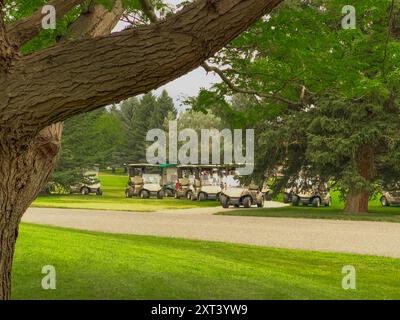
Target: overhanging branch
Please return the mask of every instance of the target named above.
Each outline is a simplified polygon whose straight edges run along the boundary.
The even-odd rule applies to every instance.
[[[30,16],[17,21],[15,23],[6,26],[6,31],[8,35],[10,42],[17,47],[19,47],[31,40],[36,36],[37,36],[42,29],[42,18],[43,20],[42,8],[39,8]],[[57,14],[57,19],[62,17],[77,5],[81,4],[86,0],[52,0],[49,4],[54,6]]]
[[[116,0],[113,9],[109,11],[99,4],[93,4],[86,13],[80,16],[69,28],[69,34],[76,39],[83,37],[89,37],[95,35],[108,35],[115,26],[123,12],[122,4],[122,0]],[[41,169],[38,173],[38,178],[34,180],[44,179],[42,185],[47,179],[52,171],[61,142],[61,137],[63,126],[62,121],[43,128],[33,140],[31,146],[33,154],[37,155],[36,158],[36,163],[40,165]],[[61,39],[63,42],[65,39]]]
[[[17,63],[0,88],[0,111],[12,114],[12,121],[0,120],[0,126],[8,128],[13,131],[15,127],[36,131],[50,124],[62,121],[74,115],[101,107],[156,88],[187,73],[201,65],[205,60],[214,54],[263,15],[269,12],[283,0],[198,0],[178,13],[160,22],[131,30],[126,30],[109,36],[64,43],[22,58]]]
[[[241,88],[234,85],[225,74],[222,70],[216,67],[211,66],[205,62],[200,66],[207,72],[214,72],[219,75],[221,79],[233,92],[247,94],[251,95],[255,95],[259,97],[273,100],[277,101],[282,102],[289,105],[298,105],[298,103],[277,95],[268,94],[254,90]],[[157,22],[158,20],[153,7],[150,0],[139,0],[140,3],[144,12],[151,22]]]
[[[13,62],[14,58],[17,54],[17,50],[12,46],[9,40],[9,38],[6,32],[5,23],[4,25],[4,20],[3,1],[0,0],[0,73],[4,73],[9,71],[8,70],[11,66]]]
[[[99,36],[109,35],[116,25],[122,16],[124,12],[123,0],[114,0],[113,8],[109,10],[102,5],[94,3],[89,7],[87,12],[83,14],[70,26],[69,31],[72,39],[91,38]]]
[[[152,23],[154,23],[158,21],[158,18],[156,14],[155,13],[154,8],[151,2],[151,0],[139,0],[140,3],[143,10],[143,11]]]

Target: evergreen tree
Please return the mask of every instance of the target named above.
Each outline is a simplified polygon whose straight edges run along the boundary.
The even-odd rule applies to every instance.
[[[126,100],[121,103],[121,107],[119,113],[120,118],[122,125],[124,135],[123,150],[122,158],[124,163],[131,163],[137,161],[136,154],[138,143],[137,129],[138,121],[138,114],[141,110],[141,106],[140,102],[138,98],[134,97]],[[140,114],[139,118],[143,118]],[[140,134],[139,141],[142,136]]]
[[[64,127],[64,138],[60,153],[60,157],[57,164],[55,171],[47,187],[49,191],[54,191],[55,187],[62,186],[64,190],[68,190],[71,185],[81,181],[86,170],[91,169],[96,165],[105,166],[117,164],[121,163],[119,152],[122,146],[123,140],[122,124],[120,120],[116,115],[115,109],[108,110],[103,108],[90,113],[80,115],[67,120]]]
[[[373,1],[369,0],[354,3],[357,18],[355,29],[343,29],[341,23],[343,19],[342,10],[349,1],[341,0],[329,0],[293,1],[288,0],[267,18],[259,22],[225,49],[213,62],[227,67],[219,69],[208,67],[222,75],[224,82],[215,86],[211,91],[202,91],[194,105],[199,109],[211,106],[235,124],[255,128],[259,138],[257,150],[256,172],[261,178],[266,170],[274,171],[277,166],[282,166],[287,180],[303,171],[312,176],[324,176],[338,186],[346,200],[346,212],[366,212],[368,204],[368,195],[378,191],[377,185],[388,180],[390,171],[391,180],[400,179],[397,162],[398,139],[397,134],[400,130],[398,101],[400,88],[398,27],[400,19],[400,9],[398,1],[386,0]],[[254,99],[245,107],[237,108],[227,97],[238,93],[250,95]]]
[[[150,127],[153,128],[162,128],[163,126],[164,120],[168,117],[176,118],[177,114],[176,108],[175,108],[173,99],[169,96],[167,91],[163,90],[161,94],[158,98],[157,101],[156,106],[152,113],[152,118],[150,122]]]
[[[168,96],[168,93],[164,90],[158,99],[152,92],[145,94],[141,99],[133,98],[126,100],[121,104],[120,117],[122,123],[125,136],[124,141],[124,163],[135,163],[146,162],[146,149],[150,143],[146,142],[146,138],[147,132],[151,129],[158,128],[162,129],[166,118],[176,118],[176,110],[172,98]]]

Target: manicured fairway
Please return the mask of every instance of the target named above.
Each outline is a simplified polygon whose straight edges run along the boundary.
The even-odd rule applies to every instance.
[[[39,196],[32,205],[34,207],[69,208],[108,210],[139,211],[155,211],[165,209],[182,209],[198,207],[211,207],[220,205],[217,201],[206,201],[202,202],[185,200],[177,200],[173,198],[155,199],[141,199],[137,198],[127,199],[124,193],[128,177],[120,174],[101,174],[100,179],[102,184],[103,196],[74,194],[72,195],[61,195]]]
[[[301,206],[297,207],[289,206],[291,207],[277,208],[264,208],[260,209],[256,208],[227,211],[221,210],[219,214],[223,215],[240,216],[274,217],[304,218],[315,219],[347,220],[366,221],[396,222],[400,224],[400,208],[398,207],[383,208],[377,207],[372,207],[368,213],[360,214],[350,214],[344,213],[342,209],[320,207],[322,208],[304,207]]]
[[[241,245],[152,237],[117,235],[85,232],[22,224],[15,257],[13,279],[13,299],[20,299],[343,299],[400,299],[400,259],[394,259],[356,255],[322,253],[280,249],[273,249]],[[54,265],[57,273],[57,290],[45,290],[41,289],[42,269],[43,265]],[[341,268],[346,265],[353,265],[357,272],[357,290],[343,290],[341,286],[342,277]]]

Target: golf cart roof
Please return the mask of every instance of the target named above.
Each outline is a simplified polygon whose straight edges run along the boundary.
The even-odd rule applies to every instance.
[[[162,168],[173,168],[177,167],[177,164],[172,164],[165,163],[158,165]]]
[[[176,167],[184,169],[185,168],[194,168],[215,169],[221,168],[221,165],[203,164],[205,165],[199,164],[194,164],[190,165],[179,165]]]
[[[161,166],[159,165],[152,164],[146,163],[141,163],[137,164],[129,164],[126,166],[136,168],[149,167],[158,168]]]
[[[246,164],[244,163],[229,163],[231,164],[226,164],[222,165],[223,168],[232,170],[236,168],[242,168],[246,166]]]

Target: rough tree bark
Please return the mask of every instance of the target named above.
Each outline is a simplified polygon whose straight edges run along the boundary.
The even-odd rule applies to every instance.
[[[347,213],[367,213],[368,209],[369,192],[367,188],[362,189],[364,190],[359,190],[353,187],[350,187],[346,198],[346,202],[344,211]],[[356,156],[356,162],[358,166],[358,170],[360,175],[366,182],[370,181],[371,176],[373,168],[373,150],[369,146],[365,146],[360,149]]]
[[[108,104],[112,101],[118,101],[156,88],[193,70],[239,34],[258,18],[276,6],[282,0],[202,0],[186,7],[180,12],[163,21],[147,26],[124,31],[109,36],[65,43],[19,59],[2,83],[0,78],[0,95],[7,97],[0,107],[18,109],[14,115],[15,119],[25,131],[36,130],[38,126],[44,127],[52,123],[62,121],[78,113],[89,111]],[[14,127],[9,129],[14,132]]]
[[[43,186],[51,173],[55,163],[60,143],[60,139],[62,127],[60,124],[54,124],[40,131],[38,135],[30,141],[21,143],[3,138],[0,139],[0,157],[1,161],[0,172],[0,274],[1,281],[0,284],[0,299],[9,299],[11,294],[11,276],[12,260],[16,241],[18,233],[18,227],[23,214],[29,206]]]
[[[54,168],[60,146],[63,126],[62,121],[43,128],[29,144],[14,149],[12,143],[2,144],[0,156],[1,161],[0,182],[0,281],[0,300],[9,299],[11,295],[11,275],[13,256],[18,233],[18,227],[23,214],[46,183]],[[70,36],[76,38],[100,36],[109,34],[118,22],[123,13],[122,1],[117,0],[111,11],[106,10],[100,5],[92,5],[70,28]],[[60,39],[65,42],[68,39]]]
[[[109,27],[116,22],[116,14],[122,10],[117,3],[112,14],[99,7],[90,9],[86,16],[82,15],[71,29],[76,35],[74,41],[66,41],[48,49],[23,57],[18,55],[18,47],[35,37],[40,30],[41,14],[39,10],[29,17],[9,26],[2,25],[0,32],[0,261],[0,299],[9,299],[11,294],[10,286],[12,259],[18,232],[18,226],[23,214],[46,182],[53,169],[59,148],[63,121],[77,114],[89,111],[156,88],[196,68],[259,18],[269,12],[283,0],[198,0],[175,15],[151,25],[104,36],[110,32]],[[82,1],[70,0],[54,0],[59,18]],[[90,39],[79,39],[78,33],[86,37],[95,37]]]
[[[19,47],[26,43],[35,37],[41,30],[42,18],[43,16],[41,8],[36,10],[32,15],[26,18],[19,20],[11,25],[7,26],[6,30],[11,43],[15,46]],[[77,5],[82,4],[85,0],[54,0],[48,3],[54,6],[56,10],[57,17],[62,17]]]
[[[17,55],[17,51],[15,47],[11,44],[9,36],[6,30],[6,27],[3,22],[4,20],[3,4],[0,0],[0,73],[4,73],[7,72],[10,67],[11,67],[14,60]]]

